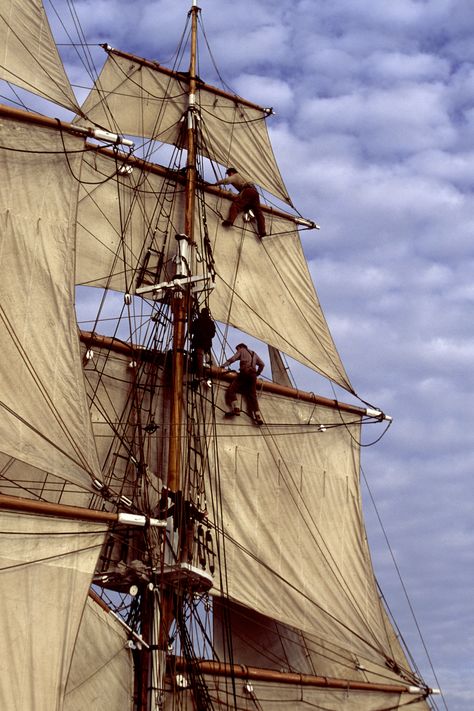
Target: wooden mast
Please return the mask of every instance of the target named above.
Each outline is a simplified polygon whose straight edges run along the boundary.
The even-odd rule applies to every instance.
[[[176,288],[172,294],[173,332],[171,399],[170,406],[170,434],[167,487],[170,491],[177,492],[182,488],[181,473],[184,396],[183,398],[184,375],[184,355],[187,323],[190,307],[189,286],[184,283],[183,287]],[[190,12],[191,20],[191,31],[188,106],[186,117],[186,140],[187,150],[185,196],[184,234],[176,235],[177,243],[177,262],[187,270],[193,260],[183,259],[183,255],[187,255],[187,248],[194,246],[194,218],[196,182],[196,143],[195,139],[197,24],[198,11],[197,0],[193,0]],[[151,682],[148,697],[147,711],[154,711],[162,708],[164,701],[164,684],[169,631],[175,615],[175,607],[180,604],[179,596],[171,584],[161,588],[159,620],[153,618],[158,614],[156,597],[152,602],[145,593],[144,605],[151,629],[157,631],[158,640],[153,640],[154,655],[148,673]],[[177,558],[179,562],[185,553],[184,546],[184,532],[180,530]],[[181,526],[186,525],[182,518]]]
[[[184,348],[186,332],[186,323],[189,305],[188,291],[179,289],[173,295],[174,326],[173,341],[172,369],[171,411],[170,428],[170,446],[168,470],[168,488],[175,492],[180,489],[181,436],[183,412]],[[189,74],[189,93],[186,130],[188,151],[186,169],[184,235],[189,245],[193,245],[195,192],[196,180],[195,108],[196,74],[197,20],[199,9],[194,0],[191,10],[191,52]]]

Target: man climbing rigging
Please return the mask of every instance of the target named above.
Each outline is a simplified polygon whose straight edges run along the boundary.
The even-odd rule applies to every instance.
[[[227,219],[222,222],[223,226],[228,227],[232,226],[239,212],[244,212],[251,210],[255,216],[257,223],[257,229],[260,239],[266,235],[266,229],[264,216],[260,206],[260,201],[258,192],[254,184],[248,179],[239,174],[235,168],[229,167],[226,171],[226,177],[216,182],[215,185],[225,185],[229,184],[236,188],[239,192],[231,205]]]
[[[209,309],[205,306],[191,323],[190,329],[192,358],[194,371],[197,380],[200,381],[204,379],[204,371],[203,366],[205,353],[210,353],[212,345],[212,340],[216,331],[215,323],[211,317]]]
[[[264,367],[264,363],[258,355],[253,351],[249,350],[245,344],[241,343],[236,346],[236,351],[233,356],[228,359],[222,364],[222,368],[225,368],[232,363],[239,360],[240,369],[238,375],[230,384],[225,394],[225,400],[227,405],[230,409],[224,416],[229,417],[240,414],[240,410],[236,405],[236,394],[240,393],[246,398],[249,410],[257,425],[262,425],[263,421],[258,404],[256,388],[256,381],[257,377],[262,371]]]

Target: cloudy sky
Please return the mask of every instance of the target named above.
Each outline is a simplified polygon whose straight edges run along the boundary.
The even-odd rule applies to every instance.
[[[379,444],[363,449],[363,471],[377,508],[376,514],[366,490],[367,520],[377,574],[389,605],[427,682],[444,690],[436,706],[454,711],[472,711],[474,704],[473,526],[474,417],[473,412],[474,306],[473,188],[474,174],[474,9],[471,0],[202,0],[202,21],[217,64],[228,85],[238,93],[277,112],[270,125],[275,152],[286,183],[299,212],[321,224],[320,232],[304,232],[304,246],[319,296],[343,362],[359,395],[392,415],[395,421]],[[75,4],[88,42],[103,42],[166,63],[180,38],[191,0],[150,1],[87,0]],[[365,436],[368,443],[382,433],[371,426]],[[392,553],[400,572],[409,603],[392,562]],[[73,82],[80,75],[71,64]],[[298,384],[313,390],[310,382]]]

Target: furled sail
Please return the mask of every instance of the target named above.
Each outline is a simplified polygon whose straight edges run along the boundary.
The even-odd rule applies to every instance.
[[[68,675],[77,635],[92,576],[104,538],[104,528],[102,524],[56,519],[0,511],[0,616],[2,623],[0,642],[2,680],[0,684],[0,708],[12,711],[24,711],[29,708],[38,711],[62,710]]]
[[[221,190],[205,190],[200,210],[205,213],[216,273],[214,288],[210,296],[210,305],[214,317],[270,344],[350,390],[351,386],[333,341],[316,295],[302,249],[298,232],[292,219],[272,213],[266,215],[268,237],[259,242],[251,223],[246,226],[239,217],[234,228],[224,231],[220,225],[223,215],[227,214],[229,198]],[[174,257],[176,250],[175,234],[182,231],[183,189],[175,176],[140,169],[140,163],[135,161],[133,173],[123,172],[123,161],[92,153],[85,157],[78,215],[77,266],[77,283],[132,292],[148,252],[159,255],[164,268],[156,280],[163,281],[173,278],[175,271]],[[199,213],[196,218],[195,235],[203,236]],[[202,251],[197,271],[203,270]],[[157,200],[163,205],[157,210]]]
[[[188,107],[189,78],[185,73],[173,72],[155,63],[120,54],[112,50],[95,85],[82,106],[82,112],[93,124],[129,135],[142,136],[161,142],[179,145],[183,142],[182,132],[186,125],[182,119]],[[263,188],[286,202],[291,203],[275,160],[268,136],[265,120],[267,114],[265,110],[238,97],[227,94],[211,86],[199,82],[196,94],[196,106],[200,109],[201,127],[200,153],[224,166],[232,165]],[[83,125],[83,118],[77,120]]]
[[[88,489],[93,476],[101,478],[85,394],[74,309],[74,265],[75,219],[83,141],[37,125],[3,120],[0,124],[0,161],[2,173],[2,189],[0,193],[0,264],[2,275],[0,286],[0,321],[2,352],[0,364],[1,392],[0,451],[5,457],[4,464],[14,460]],[[63,149],[70,151],[67,158]]]
[[[47,17],[41,0],[0,0],[0,78],[5,80],[76,112],[78,108],[76,99],[53,39]]]

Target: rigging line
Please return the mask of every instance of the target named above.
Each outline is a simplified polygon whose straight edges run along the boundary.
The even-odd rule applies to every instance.
[[[389,420],[385,428],[382,432],[376,439],[369,443],[363,443],[354,437],[351,430],[345,425],[347,424],[342,416],[342,411],[336,406],[336,410],[341,420],[341,426],[346,427],[347,431],[354,442],[357,446],[363,448],[370,447],[378,443],[385,435],[393,422],[392,420]],[[334,400],[337,404],[338,402],[333,384],[331,383],[332,391],[333,389]],[[375,409],[370,404],[359,398],[359,400],[373,409]],[[363,424],[367,421],[362,420],[361,424]],[[358,397],[355,392],[353,394]]]
[[[401,572],[397,563],[384,526],[365,473],[361,466],[361,471],[373,506],[378,520],[395,568],[414,622],[424,649],[428,661],[437,685],[440,686],[434,667],[432,660],[429,653],[423,636],[412,604],[402,577]],[[447,707],[444,696],[442,693],[443,702],[446,709]]]
[[[126,420],[132,404],[132,400],[134,389],[131,382],[127,380],[117,379],[121,383],[129,385],[130,389],[126,400],[124,402],[120,413],[115,406],[104,380],[109,380],[112,376],[106,370],[108,359],[108,355],[104,354],[102,370],[100,372],[97,367],[89,370],[85,369],[84,374],[93,392],[87,395],[100,413],[101,412],[104,419],[131,459],[134,458],[133,451],[134,440],[129,443],[125,429],[130,429]],[[97,382],[94,388],[88,373],[97,373]],[[106,403],[100,400],[98,393],[100,386],[102,386],[106,399]],[[112,448],[116,446],[112,437],[112,439],[107,456],[108,459],[112,454]],[[134,430],[140,429],[140,424],[136,423]],[[113,421],[110,415],[110,408],[115,418]],[[123,430],[123,434],[115,423],[117,422]],[[143,400],[145,397],[145,392],[143,392]]]
[[[67,5],[70,12],[74,28],[76,30],[79,43],[73,42],[72,37],[65,24],[53,1],[49,0],[48,4],[51,8],[69,40],[69,44],[63,43],[60,45],[56,43],[57,48],[59,46],[73,47],[75,53],[84,68],[92,80],[97,76],[97,72],[95,68],[89,46],[98,46],[96,45],[89,45],[85,40],[85,35],[73,3],[67,0]],[[79,52],[78,48],[81,48],[83,52]]]
[[[407,674],[406,678],[410,680],[410,682],[419,683],[422,678],[422,674],[415,661],[405,641],[398,625],[395,620],[387,601],[377,580],[376,579],[378,593],[382,604],[386,614],[386,624],[384,624],[388,634],[392,634],[395,632],[396,639],[410,662],[411,666],[414,671]],[[394,629],[390,629],[391,626]]]
[[[377,410],[375,406],[362,398],[354,391],[351,393],[361,402],[369,408]],[[371,446],[371,444],[376,444],[385,434],[389,427],[392,422],[390,421],[386,428],[380,437],[372,443],[367,445],[361,443],[357,443],[362,447],[367,446]],[[333,389],[334,398],[337,403],[337,399],[334,387],[331,383],[332,391]]]
[[[98,533],[109,533],[109,530],[95,531],[70,531],[66,530],[62,531],[26,531],[14,530],[10,531],[1,529],[0,532],[0,536],[19,536],[27,538],[30,537],[47,538],[64,537],[62,538],[72,537],[76,538],[94,535],[94,536]],[[16,511],[12,511],[12,516],[18,516],[22,515],[27,516],[36,514],[28,513],[22,514]],[[35,515],[38,519],[41,515]],[[1,513],[5,513],[4,509]],[[54,514],[50,514],[50,516],[54,516]]]
[[[0,150],[4,150],[12,152],[22,153],[27,154],[50,155],[62,155],[65,153],[71,154],[82,153],[87,153],[90,151],[86,148],[83,148],[75,150],[71,149],[65,149],[63,140],[63,148],[59,150],[47,150],[16,148],[8,146],[4,146],[0,145]],[[84,141],[85,139],[79,136],[74,137],[78,140]],[[61,121],[59,119],[55,119],[57,120],[61,125]]]
[[[221,83],[222,87],[230,93],[236,96],[235,92],[225,81],[220,72],[217,64],[214,58],[207,36],[204,25],[203,18],[199,15],[199,23],[201,27],[201,31],[214,69]]]
[[[46,69],[46,63],[42,63],[30,50],[6,19],[0,11],[0,18],[4,23],[8,29],[18,42],[37,68],[48,78],[53,86],[62,94],[64,103],[58,102],[57,98],[49,95],[46,91],[42,89],[40,95],[55,104],[59,103],[66,108],[70,110],[80,111],[73,94],[73,99],[74,103],[71,103],[71,98],[68,93],[64,88],[64,84],[56,80]],[[5,66],[0,65],[8,74],[19,80],[20,86],[25,87],[34,94],[38,94],[37,87],[16,74]],[[69,84],[66,74],[66,89]]]
[[[28,112],[29,110],[24,101],[18,92],[14,84],[5,80],[8,87],[16,99],[14,102],[11,98],[2,95],[1,98],[8,102],[21,107]]]
[[[72,449],[78,458],[74,459],[71,454],[68,454],[61,448],[33,425],[25,420],[21,415],[13,410],[5,403],[0,403],[7,411],[24,424],[31,430],[37,434],[45,441],[49,443],[92,477],[94,476],[93,468],[82,451],[82,447],[75,440],[74,436],[70,433],[64,420],[60,412],[56,407],[53,399],[47,387],[46,387],[23,346],[15,330],[2,306],[0,304],[0,318],[3,322],[12,344],[16,349],[19,355],[44,401],[47,407]]]
[[[4,473],[5,467],[0,474],[0,478],[6,483],[2,487],[5,493],[7,489],[12,489],[16,494],[18,489],[19,490],[30,495],[30,497],[36,500],[49,502],[49,498],[44,496],[44,493],[52,492],[57,495],[58,490],[56,482],[50,482],[48,487],[48,476],[55,476],[46,473],[44,481],[30,481],[32,489],[16,480],[17,479],[10,478]],[[59,503],[64,493],[78,493],[80,492],[65,491],[65,485],[60,493],[60,498]],[[40,485],[42,491],[38,492],[34,487],[35,484]],[[7,469],[14,465],[15,460],[11,457],[11,462]],[[64,480],[64,485],[69,483]],[[91,491],[84,489],[89,493]]]
[[[100,181],[92,181],[88,182],[77,176],[75,174],[72,168],[69,158],[69,153],[80,152],[86,153],[85,147],[82,151],[69,151],[66,147],[61,119],[56,119],[60,134],[63,147],[63,153],[66,159],[70,173],[75,181],[81,185],[102,185],[117,177],[119,173],[119,168],[117,168],[117,160],[116,163],[116,170],[112,175],[106,176],[104,180]],[[127,163],[127,156],[120,167],[124,167]],[[81,139],[85,142],[85,139]]]
[[[240,126],[244,125],[249,126],[254,123],[259,123],[265,120],[265,115],[255,118],[245,118],[245,116],[242,120],[230,119],[226,119],[213,112],[200,102],[199,105],[202,113],[207,114],[217,121],[226,125],[236,126]],[[238,107],[242,115],[243,111],[243,107],[241,105]],[[235,113],[237,110],[237,106],[234,109]],[[238,97],[236,97],[236,104],[238,101]],[[256,142],[253,143],[256,145]]]

